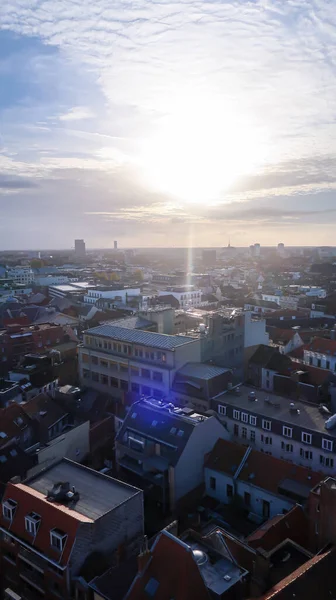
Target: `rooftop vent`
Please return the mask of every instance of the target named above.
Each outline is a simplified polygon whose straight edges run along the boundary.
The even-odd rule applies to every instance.
[[[252,392],[249,392],[248,396],[248,400],[251,401],[256,401],[257,399],[256,400],[256,395],[254,391],[250,391]]]
[[[208,561],[208,557],[206,553],[201,550],[196,549],[192,552],[195,560],[198,565],[201,566],[207,563]]]
[[[329,430],[334,428],[336,425],[336,414],[333,414],[325,423],[325,429]]]
[[[79,499],[79,495],[78,491],[76,491],[74,486],[70,486],[70,482],[57,482],[50,491],[47,492],[47,501],[54,502],[66,504],[72,502],[77,502]]]

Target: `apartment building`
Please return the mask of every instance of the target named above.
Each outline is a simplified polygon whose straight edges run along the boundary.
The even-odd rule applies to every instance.
[[[140,296],[141,292],[140,288],[124,288],[120,289],[112,287],[102,286],[96,286],[86,292],[88,293],[84,297],[84,303],[94,304],[101,299],[107,300],[111,300],[111,306],[109,308],[113,307],[113,301],[119,300],[126,304],[128,298],[136,297]]]
[[[305,364],[323,368],[335,372],[336,370],[336,341],[331,339],[316,337],[311,341],[311,343],[304,347],[304,362]]]
[[[143,483],[151,486],[149,497],[162,505],[163,512],[175,509],[187,494],[197,493],[197,488],[202,484],[204,477],[203,469],[204,455],[212,449],[214,441],[221,437],[228,437],[226,430],[217,418],[201,415],[192,409],[175,407],[174,404],[148,398],[135,403],[131,407],[116,438],[116,461],[120,473],[137,477]]]
[[[25,267],[17,266],[7,270],[7,277],[12,280],[15,284],[26,285],[32,284],[34,281],[34,271],[29,267]]]
[[[168,395],[172,385],[176,371],[186,363],[200,361],[200,340],[192,337],[162,334],[106,324],[90,329],[85,332],[83,345],[79,349],[79,375],[82,384],[87,385],[100,391],[112,394],[116,400],[122,400],[127,392],[154,397],[160,399]]]
[[[317,472],[321,472],[331,475],[336,465],[336,419],[325,407],[303,402],[298,400],[294,402],[290,399],[250,388],[246,386],[240,386],[224,393],[212,401],[212,407],[226,427],[232,439],[266,453],[312,469]]]
[[[165,290],[159,290],[159,296],[165,296],[168,294],[173,296],[179,303],[180,308],[185,309],[192,307],[196,307],[200,306],[202,293],[201,290],[196,288],[193,286],[184,285],[186,286],[170,287]]]
[[[205,464],[205,480],[206,494],[224,504],[236,503],[248,511],[250,519],[258,523],[280,514],[284,514],[297,504],[305,505],[309,499],[311,488],[318,484],[324,476],[320,473],[316,473],[307,467],[292,465],[286,461],[278,459],[256,450],[230,441],[219,439],[211,452],[207,457]]]
[[[47,600],[79,598],[77,588],[80,584],[80,575],[86,576],[81,569],[87,558],[99,555],[101,561],[113,560],[113,556],[122,550],[126,555],[138,547],[143,538],[143,495],[140,490],[66,459],[62,460],[22,483],[8,483],[3,497],[0,523],[1,539],[0,543],[1,589],[11,598],[22,598],[29,600],[43,598]],[[81,590],[80,598],[86,600],[86,593]]]

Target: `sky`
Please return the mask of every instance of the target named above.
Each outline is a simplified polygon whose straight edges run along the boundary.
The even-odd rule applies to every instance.
[[[333,0],[184,0],[178,2],[135,0],[2,0],[0,4],[0,249],[72,248],[75,238],[84,238],[88,247],[111,247],[116,238],[120,247],[205,246],[246,245],[257,242],[266,245],[335,245],[336,205],[336,13]]]

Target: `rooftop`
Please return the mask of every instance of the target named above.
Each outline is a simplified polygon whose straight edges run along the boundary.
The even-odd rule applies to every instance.
[[[238,409],[243,409],[252,414],[261,415],[291,426],[295,425],[302,428],[320,433],[324,433],[327,436],[336,437],[336,429],[325,429],[325,422],[331,415],[320,412],[319,407],[315,404],[311,404],[296,400],[294,404],[292,399],[276,395],[269,392],[264,392],[244,385],[239,387],[239,392],[234,390],[225,392],[220,396],[216,398],[216,403],[233,406]],[[252,391],[255,395],[255,399],[251,400],[249,396]]]
[[[179,369],[178,373],[186,377],[196,377],[200,379],[211,379],[218,376],[225,374],[230,371],[230,369],[219,367],[212,365],[204,363],[193,362],[189,362]]]
[[[52,489],[54,485],[60,482],[69,482],[71,487],[74,486],[79,495],[78,501],[71,505],[71,510],[89,519],[96,520],[137,494],[140,493],[140,490],[122,482],[66,459],[62,459],[61,461],[28,480],[25,482],[25,486],[32,489],[46,497],[48,493]]]
[[[155,332],[151,332],[134,329],[128,329],[123,327],[106,324],[89,329],[85,333],[88,335],[94,335],[109,338],[114,340],[148,346],[158,348],[164,350],[174,350],[175,348],[195,341],[192,337],[173,335],[160,334]]]
[[[144,318],[139,316],[131,316],[133,317],[128,317],[121,319],[115,320],[109,323],[115,327],[120,327],[128,329],[142,329],[152,327],[156,324]]]

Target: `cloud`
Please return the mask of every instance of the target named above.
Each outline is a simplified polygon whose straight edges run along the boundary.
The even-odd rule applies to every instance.
[[[94,112],[89,108],[85,107],[77,106],[78,107],[74,107],[64,114],[59,116],[60,121],[75,121],[89,119],[93,119],[95,116]]]
[[[250,227],[259,229],[266,240],[265,228],[285,227],[289,238],[298,230],[298,239],[312,240],[314,222],[316,239],[328,236],[331,244],[334,236],[327,222],[334,223],[336,176],[336,141],[334,116],[336,112],[336,13],[330,0],[293,1],[281,3],[277,0],[230,0],[226,2],[185,0],[180,4],[144,2],[131,5],[125,0],[97,0],[44,0],[0,2],[0,43],[3,50],[0,62],[0,76],[5,83],[0,102],[1,131],[0,190],[15,194],[15,206],[23,209],[29,196],[29,223],[34,236],[28,243],[35,245],[49,218],[59,225],[52,245],[68,245],[73,234],[66,220],[68,214],[76,223],[78,237],[89,236],[92,245],[101,246],[100,240],[109,241],[109,229],[116,224],[131,244],[147,245],[169,231],[167,243],[181,243],[188,227],[205,226],[198,234],[200,243],[220,241],[224,220],[245,241]],[[145,143],[155,138],[163,118],[173,113],[186,98],[205,101],[199,120],[206,124],[215,98],[225,122],[242,123],[240,141],[243,155],[258,155],[259,136],[265,147],[262,157],[252,169],[246,168],[230,187],[208,205],[186,204],[159,189],[154,192],[153,182],[145,176],[142,164]],[[5,230],[10,231],[17,208],[6,207],[2,214]],[[233,134],[221,137],[228,154],[234,143]],[[28,244],[27,227],[23,226],[18,239]],[[203,129],[195,122],[195,144],[203,145],[197,134]],[[209,145],[205,152],[217,159],[218,149]],[[2,245],[11,242],[10,234],[4,238],[2,230]],[[182,143],[177,133],[176,146]]]

